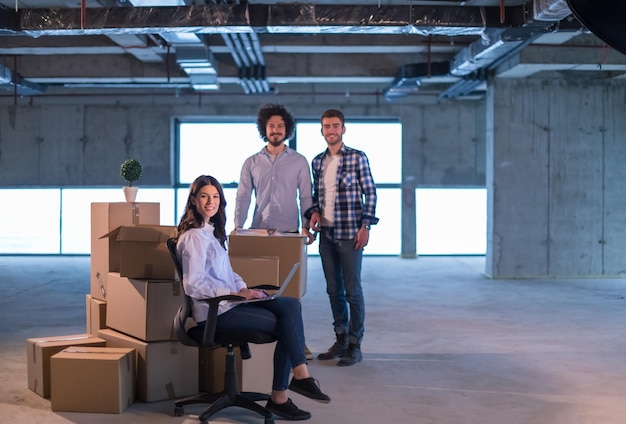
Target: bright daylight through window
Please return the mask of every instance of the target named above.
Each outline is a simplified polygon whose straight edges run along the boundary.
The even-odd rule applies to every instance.
[[[253,118],[242,122],[179,122],[177,126],[177,187],[148,188],[143,186],[137,197],[138,202],[160,202],[161,225],[175,225],[183,212],[189,185],[200,174],[211,174],[224,184],[227,206],[227,231],[232,232],[236,189],[241,167],[245,159],[264,147]],[[34,197],[46,204],[48,213],[37,217],[28,214],[28,210],[4,207],[0,211],[0,254],[90,254],[90,206],[92,202],[123,202],[122,190],[109,188],[91,188],[69,189],[56,188],[34,189],[0,189],[0,202],[4,205],[24,204]],[[417,188],[416,193],[417,255],[484,255],[486,250],[486,190],[482,188],[467,189],[429,188]],[[377,212],[380,222],[373,229],[365,254],[399,255],[401,247],[401,211],[402,127],[399,122],[347,121],[344,139],[345,145],[365,151],[369,159],[378,194]],[[310,161],[327,147],[321,134],[319,121],[297,123],[295,141],[292,145]],[[307,248],[310,255],[318,254],[317,242]],[[36,220],[40,224],[34,228],[31,224]],[[253,201],[248,216],[252,217]]]

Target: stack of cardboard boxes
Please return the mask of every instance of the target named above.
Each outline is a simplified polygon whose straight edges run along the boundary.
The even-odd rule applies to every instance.
[[[160,205],[156,203],[93,203],[91,211],[91,248],[90,293],[86,295],[86,334],[34,339],[27,339],[29,387],[43,397],[50,397],[52,410],[60,411],[120,413],[136,400],[151,402],[196,394],[198,390],[198,368],[188,365],[198,363],[198,349],[182,345],[174,339],[172,328],[173,318],[184,299],[180,282],[176,281],[174,267],[164,242],[175,233],[175,227],[160,225]]]
[[[156,203],[92,203],[90,293],[86,295],[86,334],[27,339],[29,388],[43,397],[50,397],[52,409],[58,411],[120,413],[136,400],[151,402],[188,396],[203,391],[216,393],[223,389],[224,349],[200,349],[183,345],[176,341],[172,325],[173,319],[183,300],[184,294],[164,241],[175,235],[176,227],[160,225],[160,205]],[[229,255],[234,269],[249,285],[264,284],[280,284],[295,262],[300,262],[299,270],[290,283],[286,295],[301,298],[306,291],[306,247],[303,236],[295,235],[273,235],[253,230],[238,230],[229,236]],[[251,345],[252,359],[243,361],[238,356],[237,363],[240,390],[270,393],[274,343],[263,345]]]

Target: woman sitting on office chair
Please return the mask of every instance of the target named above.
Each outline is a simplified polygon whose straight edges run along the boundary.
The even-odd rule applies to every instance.
[[[202,175],[192,183],[183,216],[178,226],[178,237],[177,248],[183,267],[183,284],[185,292],[194,300],[192,310],[193,318],[199,326],[204,326],[208,311],[208,303],[195,300],[230,294],[234,294],[250,299],[266,297],[264,291],[248,289],[240,276],[233,271],[226,251],[225,210],[226,203],[222,187],[214,177]],[[296,298],[280,297],[272,301],[236,304],[224,301],[219,304],[217,326],[221,328],[242,328],[270,333],[278,339],[274,354],[274,371],[271,396],[265,407],[275,414],[289,420],[306,420],[312,416],[309,412],[300,409],[287,397],[287,388],[312,399],[326,403],[331,399],[321,391],[316,381],[309,375],[305,354],[305,345],[300,303]],[[294,377],[289,384],[289,375],[293,368]]]

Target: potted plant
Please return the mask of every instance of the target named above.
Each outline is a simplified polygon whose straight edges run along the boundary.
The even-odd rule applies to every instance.
[[[121,176],[128,182],[128,185],[123,188],[125,196],[127,202],[134,202],[135,200],[138,188],[135,186],[133,186],[133,182],[138,180],[142,174],[142,165],[138,160],[134,159],[127,159],[121,164],[120,171]]]

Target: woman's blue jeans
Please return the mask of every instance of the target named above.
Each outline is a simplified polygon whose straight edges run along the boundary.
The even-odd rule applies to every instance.
[[[217,327],[221,329],[247,329],[269,333],[275,336],[277,340],[273,361],[274,369],[272,390],[282,391],[288,388],[291,369],[306,362],[304,332],[300,302],[296,298],[286,297],[280,297],[274,300],[238,305],[218,316]]]
[[[354,250],[354,241],[350,239],[334,239],[334,227],[322,227],[319,245],[319,250],[326,281],[329,298],[334,321],[333,325],[336,334],[348,334],[348,342],[360,345],[364,334],[364,326],[365,312],[364,297],[361,282],[362,249]]]

